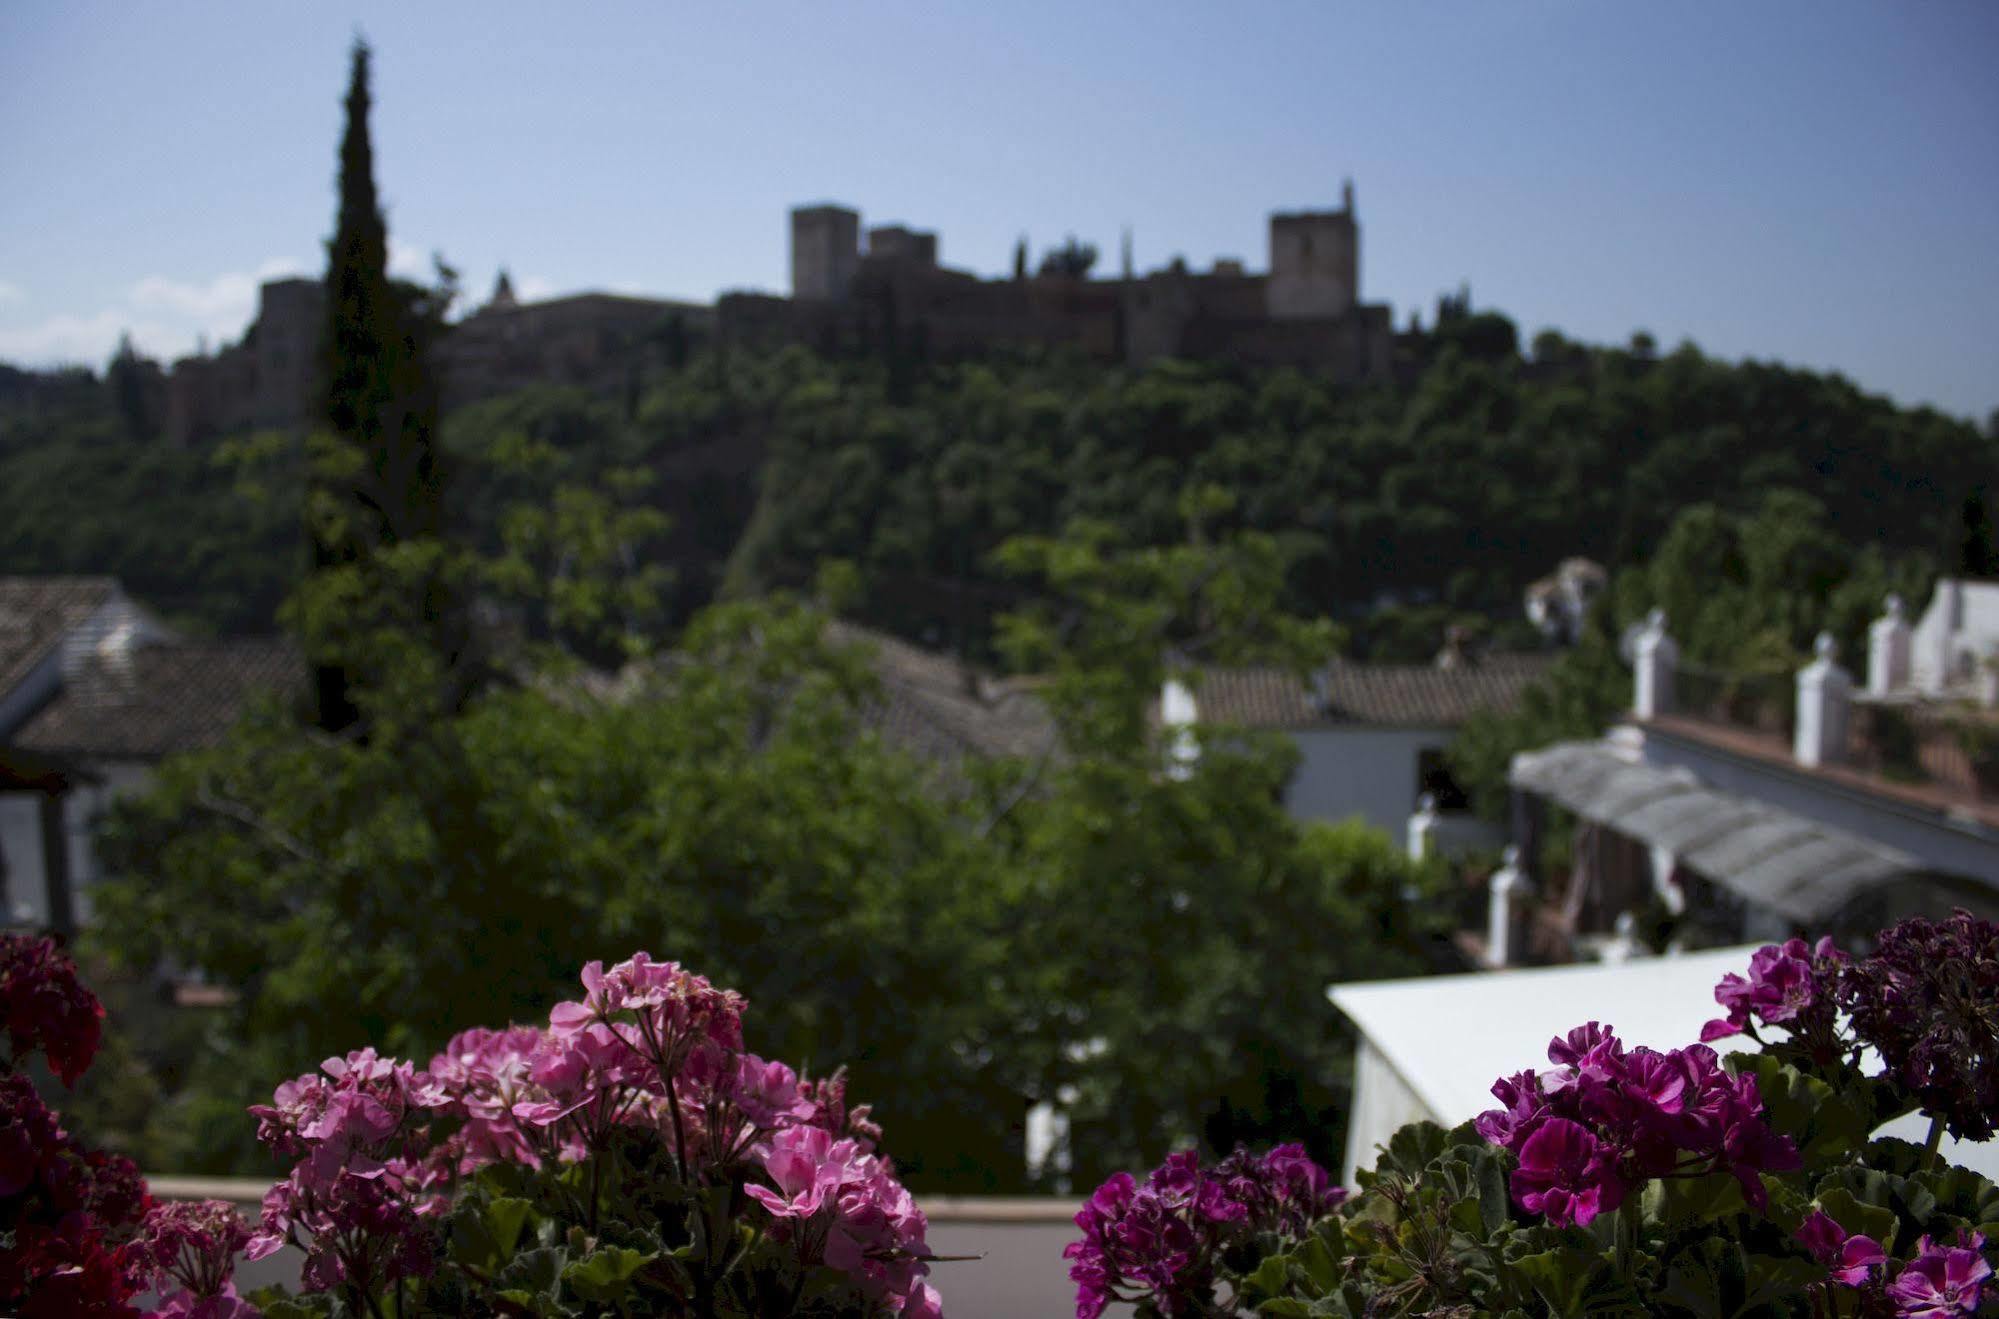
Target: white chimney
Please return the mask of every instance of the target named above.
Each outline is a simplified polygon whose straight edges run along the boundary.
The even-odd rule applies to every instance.
[[[1634,650],[1634,714],[1642,720],[1673,712],[1674,704],[1674,677],[1677,665],[1677,647],[1666,631],[1666,617],[1663,609],[1654,608],[1649,614],[1643,629],[1637,637]]]
[[[1168,677],[1161,689],[1160,716],[1163,727],[1168,730],[1170,743],[1168,776],[1177,780],[1184,780],[1190,777],[1199,758],[1198,740],[1193,730],[1198,721],[1198,705],[1191,689],[1177,677]]]
[[[1520,852],[1518,846],[1510,845],[1504,849],[1501,868],[1490,878],[1486,959],[1489,967],[1504,968],[1520,953],[1515,942],[1515,932],[1520,928],[1524,902],[1532,893],[1532,884],[1519,866]]]
[[[1425,793],[1420,796],[1415,814],[1410,817],[1406,830],[1406,849],[1408,857],[1414,861],[1421,861],[1429,854],[1431,838],[1437,828],[1438,816],[1434,794]]]
[[[1809,768],[1838,762],[1845,757],[1848,715],[1853,684],[1851,676],[1837,664],[1837,645],[1829,633],[1821,632],[1815,644],[1816,658],[1797,673],[1794,754],[1798,763]]]
[[[1912,631],[1905,617],[1904,603],[1899,595],[1891,594],[1885,598],[1885,614],[1870,625],[1867,677],[1867,690],[1871,695],[1884,696],[1908,686],[1911,674]]]

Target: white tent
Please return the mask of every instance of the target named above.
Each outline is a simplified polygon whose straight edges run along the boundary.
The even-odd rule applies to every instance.
[[[1497,1106],[1489,1087],[1500,1077],[1549,1066],[1546,1050],[1550,1040],[1591,1020],[1613,1027],[1623,1041],[1667,1050],[1698,1041],[1702,1024],[1724,1013],[1712,998],[1715,984],[1728,972],[1744,973],[1756,945],[1616,963],[1589,964],[1335,985],[1327,994],[1360,1032],[1343,1180],[1352,1188],[1356,1167],[1370,1167],[1396,1128],[1425,1118],[1451,1128]],[[1999,1180],[1999,1141],[1970,1145],[1945,1139],[1945,1156]],[[1909,1114],[1880,1132],[1920,1141],[1927,1135],[1927,1119]]]

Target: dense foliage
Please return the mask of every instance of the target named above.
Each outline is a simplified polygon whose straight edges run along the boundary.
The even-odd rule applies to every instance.
[[[1860,959],[1798,940],[1760,950],[1744,975],[1725,976],[1714,996],[1728,1012],[1702,1032],[1709,1041],[1744,1035],[1760,1049],[1720,1057],[1704,1043],[1663,1051],[1624,1045],[1609,1027],[1592,1021],[1549,1043],[1549,1068],[1500,1078],[1491,1089],[1501,1106],[1452,1131],[1421,1122],[1398,1131],[1356,1194],[1312,1223],[1258,1227],[1230,1171],[1171,1161],[1139,1191],[1125,1174],[1106,1184],[1076,1218],[1085,1236],[1071,1248],[1080,1319],[1094,1319],[1113,1298],[1134,1301],[1143,1315],[1387,1316],[1412,1315],[1968,1315],[1999,1310],[1991,1260],[1999,1254],[1999,1186],[1937,1155],[1943,1133],[1979,1140],[1990,1131],[1990,1091],[1999,1068],[1999,928],[1961,912],[1946,923],[1912,919],[1882,934],[1876,955]],[[1928,1147],[1868,1135],[1886,1121],[1915,1110],[1932,1118]],[[1887,1065],[1869,1072],[1873,1049]]]
[[[623,468],[652,473],[645,501],[673,523],[667,549],[678,572],[669,619],[683,619],[717,590],[806,585],[827,558],[858,565],[865,618],[903,637],[983,648],[1020,591],[990,557],[1011,536],[1055,533],[1080,516],[1108,521],[1131,544],[1171,544],[1183,530],[1177,499],[1187,484],[1216,483],[1237,497],[1224,528],[1276,534],[1287,549],[1287,608],[1355,624],[1359,652],[1424,659],[1453,619],[1476,618],[1517,644],[1520,589],[1575,553],[1616,566],[1649,558],[1682,508],[1709,500],[1730,516],[1752,515],[1771,491],[1794,490],[1817,501],[1845,544],[1950,561],[1964,496],[1993,478],[1996,436],[1930,410],[1898,408],[1836,377],[1705,357],[1689,346],[1660,359],[1539,336],[1529,357],[1513,351],[1511,327],[1489,313],[1438,327],[1395,385],[1345,389],[1306,374],[1165,361],[1136,371],[1059,356],[929,365],[913,372],[870,359],[828,360],[800,350],[643,354],[622,390],[606,394],[541,385],[463,408],[444,419],[443,457],[456,466],[449,520],[461,535],[496,540],[511,469],[481,459],[524,442],[545,447],[552,476],[586,487]],[[144,548],[186,528],[171,500],[201,501],[215,546],[183,580],[159,582],[216,626],[239,626],[245,611],[223,584],[252,581],[265,619],[281,593],[267,580],[270,543],[203,455],[156,455],[151,481],[47,479],[115,470],[97,454],[126,434],[110,388],[73,390],[62,404],[0,405],[0,524],[22,526],[11,567],[117,572],[144,583]],[[258,478],[297,493],[297,458]],[[1472,333],[1489,318],[1505,335]],[[280,566],[298,566],[295,537]]]
[[[1406,386],[1346,390],[1300,373],[1169,362],[1130,372],[1059,359],[968,364],[931,370],[902,402],[891,397],[886,376],[859,365],[821,366],[800,379],[772,444],[757,514],[733,563],[741,583],[793,582],[825,556],[858,563],[870,617],[904,635],[980,633],[1008,595],[989,552],[1012,535],[1056,530],[1078,515],[1108,521],[1132,544],[1171,544],[1182,531],[1177,497],[1186,484],[1214,483],[1234,495],[1234,509],[1217,525],[1276,534],[1288,553],[1286,605],[1295,613],[1357,622],[1362,651],[1426,659],[1455,615],[1517,621],[1521,588],[1572,554],[1618,565],[1649,558],[1681,508],[1711,500],[1728,516],[1752,515],[1772,491],[1797,491],[1816,501],[1845,544],[1937,556],[1964,494],[1990,476],[1996,438],[1934,412],[1901,410],[1840,380],[1754,363],[1718,363],[1687,347],[1659,361],[1542,336],[1530,361],[1513,354],[1511,330],[1496,344],[1463,328],[1438,337]]]
[[[1170,775],[1142,714],[1160,660],[1134,653],[1168,637],[1196,645],[1195,619],[1231,646],[1315,644],[1320,634],[1275,614],[1275,548],[1256,537],[1135,554],[1086,537],[1021,544],[1016,556],[1059,614],[1019,620],[1019,648],[1049,655],[1045,698],[1067,737],[1036,757],[937,766],[884,741],[876,721],[881,697],[863,653],[825,635],[823,613],[797,601],[718,606],[698,617],[672,654],[636,663],[618,684],[557,664],[447,709],[418,633],[374,628],[383,685],[355,689],[367,737],[329,737],[275,706],[257,712],[221,745],[164,766],[148,794],[120,803],[101,842],[110,880],[97,892],[98,942],[131,969],[186,965],[233,992],[234,1000],[167,1085],[162,1112],[135,1141],[158,1166],[253,1169],[258,1161],[228,1118],[300,1054],[344,1052],[369,1039],[402,1054],[437,1048],[460,1021],[517,1019],[552,993],[569,966],[622,944],[671,940],[768,1005],[767,1038],[788,1057],[849,1059],[857,1082],[887,1098],[905,1168],[920,1184],[974,1190],[1022,1186],[1021,1126],[1031,1103],[1050,1102],[1072,1116],[1072,1166],[1088,1176],[1190,1139],[1323,1131],[1344,1087],[1344,1039],[1317,988],[1331,980],[1422,969],[1435,918],[1419,914],[1426,879],[1383,839],[1357,829],[1300,828],[1279,804],[1290,753],[1276,742],[1222,739]]]

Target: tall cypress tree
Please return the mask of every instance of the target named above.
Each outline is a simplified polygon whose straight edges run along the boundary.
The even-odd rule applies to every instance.
[[[369,544],[382,545],[442,531],[442,481],[435,444],[439,398],[424,352],[430,335],[419,290],[399,288],[387,275],[387,233],[375,187],[368,121],[370,50],[358,39],[353,50],[338,182],[339,202],[336,231],[328,245],[327,320],[324,344],[326,390],[324,416],[335,435],[359,449],[367,460],[354,494],[371,515],[358,532]]]
[[[358,38],[353,48],[344,137],[339,152],[337,228],[328,243],[326,318],[321,348],[324,392],[320,414],[335,444],[352,451],[318,487],[330,498],[312,529],[315,569],[362,564],[375,552],[409,540],[440,535],[443,529],[443,476],[437,448],[439,390],[425,356],[442,314],[424,290],[399,285],[388,277],[386,228],[375,185],[369,123],[370,49]],[[424,584],[373,582],[383,590],[415,590],[423,597],[405,611],[430,622],[430,642],[449,664],[457,656],[460,616],[436,581]],[[345,727],[356,719],[348,665],[326,661],[315,670],[320,721],[327,728]]]

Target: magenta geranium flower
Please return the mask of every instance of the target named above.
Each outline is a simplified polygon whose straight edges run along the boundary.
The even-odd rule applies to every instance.
[[[1963,1140],[1982,1141],[1999,1132],[1999,925],[1959,910],[1946,921],[1907,919],[1881,935],[1877,953],[1847,970],[1841,990],[1856,1033],[1878,1049],[1891,1077],[1911,1093],[1925,1113],[1943,1118],[1950,1133]]]
[[[1944,1319],[1949,1316],[1974,1314],[1979,1308],[1983,1285],[1992,1277],[1993,1267],[1982,1258],[1983,1236],[1975,1232],[1960,1235],[1957,1246],[1938,1245],[1925,1235],[1919,1242],[1917,1258],[1909,1262],[1887,1287],[1888,1296],[1898,1305],[1897,1314],[1912,1319]]]
[[[1819,1262],[1827,1266],[1832,1280],[1853,1288],[1865,1287],[1886,1262],[1885,1252],[1878,1242],[1866,1235],[1849,1235],[1839,1223],[1821,1210],[1813,1210],[1795,1236]]]
[[[1625,1191],[1605,1150],[1586,1127],[1564,1118],[1553,1118],[1540,1125],[1520,1149],[1520,1164],[1511,1177],[1511,1190],[1516,1201],[1527,1211],[1543,1214],[1553,1226],[1586,1225],[1600,1213],[1614,1211],[1622,1202]]]
[[[53,1073],[70,1088],[92,1062],[100,1043],[104,1010],[100,1001],[80,982],[73,961],[50,938],[0,934],[0,1019],[14,1063],[18,1064],[39,1049],[45,1056]]]
[[[1652,1178],[1726,1171],[1738,1177],[1749,1205],[1760,1210],[1768,1200],[1759,1175],[1797,1166],[1797,1151],[1788,1139],[1769,1130],[1753,1076],[1729,1077],[1711,1049],[1699,1044],[1663,1053],[1642,1047],[1626,1050],[1609,1027],[1591,1023],[1549,1043],[1552,1070],[1501,1079],[1492,1091],[1507,1107],[1482,1114],[1473,1124],[1484,1138],[1509,1150],[1522,1162],[1513,1182],[1516,1203],[1557,1223],[1586,1223],[1598,1213],[1612,1211],[1630,1189]]]

